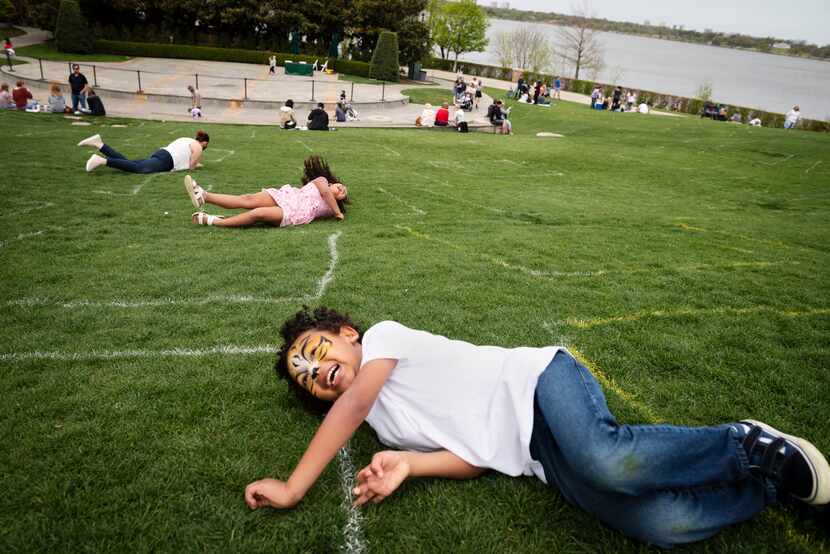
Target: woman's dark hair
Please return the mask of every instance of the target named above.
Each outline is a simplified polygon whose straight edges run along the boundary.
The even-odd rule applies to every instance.
[[[285,101],[285,106],[292,108],[294,107],[294,101],[291,99],[289,99]]]
[[[200,142],[205,142],[209,143],[210,139],[208,133],[202,130],[198,130],[196,134],[196,138],[194,139]]]
[[[300,182],[304,183],[308,183],[319,177],[324,177],[330,183],[342,183],[337,176],[332,173],[328,165],[323,159],[315,155],[307,157],[304,163],[304,172]],[[336,201],[341,212],[345,214],[346,210],[345,205],[351,203],[348,197]]]
[[[344,326],[353,327],[358,333],[358,341],[362,341],[363,333],[358,323],[354,322],[348,314],[342,314],[332,309],[322,306],[316,308],[312,311],[309,307],[305,306],[291,318],[285,321],[280,330],[283,343],[278,352],[274,368],[278,377],[286,379],[289,384],[289,388],[294,392],[305,407],[318,413],[323,413],[330,408],[332,403],[316,398],[298,384],[289,374],[287,362],[288,352],[295,340],[304,333],[312,329],[337,333]]]

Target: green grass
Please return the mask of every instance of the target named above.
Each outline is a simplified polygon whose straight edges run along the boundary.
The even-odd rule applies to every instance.
[[[353,82],[357,84],[380,84],[381,81],[374,79],[366,77],[355,75],[345,74],[341,73],[337,75],[340,81],[344,81]]]
[[[0,25],[0,39],[3,39],[7,37],[12,38],[26,34],[25,31],[16,27],[12,27]]]
[[[451,90],[443,88],[430,87],[426,88],[414,88],[402,90],[402,94],[409,97],[411,103],[418,104],[424,104],[428,103],[439,106],[444,102],[452,103],[453,99],[453,94]]]
[[[89,175],[82,168],[90,152],[73,145],[95,131],[128,156],[144,156],[178,136],[192,135],[198,124],[97,119],[87,128],[56,117],[0,112],[0,132],[6,139],[3,161],[0,244],[0,353],[145,351],[276,344],[278,327],[314,290],[329,266],[328,237],[340,231],[335,277],[319,301],[350,312],[367,324],[390,318],[411,326],[479,343],[534,346],[564,342],[583,353],[613,383],[606,387],[611,408],[623,421],[707,424],[752,417],[807,437],[830,453],[830,299],[827,274],[830,269],[830,135],[721,124],[707,120],[595,112],[582,105],[559,103],[552,109],[517,104],[511,114],[516,136],[349,129],[331,133],[292,133],[240,126],[200,124],[213,138],[198,180],[220,192],[242,193],[297,180],[308,149],[325,156],[352,192],[353,203],[344,222],[324,221],[297,228],[236,230],[193,227],[181,174],[130,175],[103,168]],[[318,425],[273,375],[271,354],[88,359],[0,359],[0,551],[105,551],[330,552],[341,548],[344,520],[337,467],[330,467],[296,510],[248,512],[241,497],[245,484],[264,475],[286,478]],[[536,480],[491,474],[469,482],[412,480],[383,504],[363,510],[362,532],[371,552],[645,552],[646,548],[599,524]],[[821,552],[830,550],[826,533],[788,511],[773,509],[680,552]],[[364,465],[381,446],[365,425],[351,442],[354,464]],[[538,131],[561,132],[563,139],[536,138]],[[275,301],[238,301],[247,296]]]
[[[18,56],[22,56],[36,58],[40,58],[44,60],[55,61],[94,62],[117,62],[129,60],[129,56],[94,53],[88,54],[80,54],[60,52],[56,48],[53,41],[20,48],[15,50]]]

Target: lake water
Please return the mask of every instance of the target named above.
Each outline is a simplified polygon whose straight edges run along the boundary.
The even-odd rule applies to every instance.
[[[821,61],[649,38],[632,35],[605,32],[598,35],[598,40],[603,44],[605,66],[595,78],[601,82],[611,83],[617,75],[617,84],[692,98],[704,80],[711,83],[715,100],[723,103],[757,108],[771,112],[784,113],[797,103],[805,117],[815,119],[830,119],[830,62]],[[497,33],[511,30],[519,26],[528,26],[546,33],[556,46],[555,25],[491,19],[488,34],[491,49]],[[487,52],[469,53],[459,57],[463,60],[490,65],[498,65],[497,59],[491,50]],[[562,71],[563,75],[573,76],[560,67],[551,71]]]

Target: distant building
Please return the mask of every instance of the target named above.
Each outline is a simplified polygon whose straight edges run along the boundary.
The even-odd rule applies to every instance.
[[[785,42],[777,42],[772,45],[772,48],[776,49],[780,49],[787,50],[791,49],[791,45],[789,43]]]

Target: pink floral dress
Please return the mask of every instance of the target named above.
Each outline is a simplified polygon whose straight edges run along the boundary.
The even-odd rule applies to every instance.
[[[262,189],[269,194],[277,205],[283,210],[283,216],[280,226],[287,226],[307,224],[318,218],[332,217],[334,213],[325,202],[315,184],[311,182],[300,188],[289,185],[285,185],[278,189],[272,188]]]

